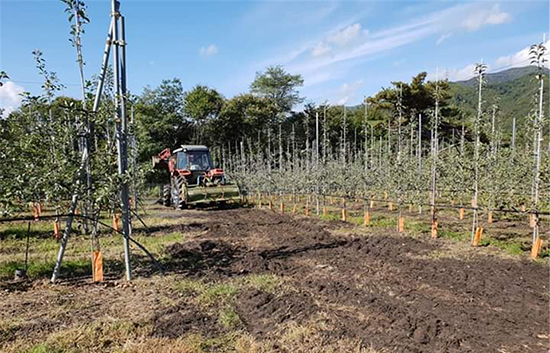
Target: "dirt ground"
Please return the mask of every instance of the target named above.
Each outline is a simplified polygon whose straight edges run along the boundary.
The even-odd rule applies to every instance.
[[[398,234],[389,228],[365,228],[338,221],[328,221],[249,208],[223,210],[158,210],[157,216],[171,221],[151,227],[151,237],[162,238],[164,234],[181,233],[181,240],[165,245],[158,255],[166,273],[163,277],[136,250],[134,258],[136,280],[129,284],[117,279],[121,274],[113,270],[105,283],[93,284],[86,278],[69,278],[57,285],[51,285],[45,279],[22,282],[1,282],[0,305],[0,350],[10,352],[353,352],[550,352],[549,265],[522,257],[501,256],[501,250],[494,248],[474,249],[448,239],[431,240],[427,235]]]

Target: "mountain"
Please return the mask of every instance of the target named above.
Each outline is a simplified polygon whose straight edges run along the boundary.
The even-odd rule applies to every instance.
[[[487,84],[491,85],[504,83],[515,80],[527,75],[535,75],[537,72],[537,68],[532,66],[512,68],[498,72],[486,74],[485,78]],[[470,79],[465,81],[457,81],[456,83],[469,86],[477,87],[477,82],[475,78]],[[549,70],[544,68],[545,73],[548,74]]]
[[[485,113],[483,121],[488,124],[491,118],[493,104],[498,105],[498,111],[496,116],[497,126],[501,130],[504,137],[510,137],[512,133],[513,117],[516,117],[518,138],[522,138],[525,131],[525,124],[529,122],[529,116],[537,112],[538,106],[538,100],[539,82],[536,77],[537,69],[533,67],[514,68],[494,73],[490,73],[485,76],[486,82],[482,90],[482,108]],[[449,83],[451,96],[450,103],[461,109],[468,120],[472,121],[476,115],[478,98],[476,78],[465,81],[453,82]],[[544,91],[545,107],[548,103],[549,95],[548,69],[545,69]]]

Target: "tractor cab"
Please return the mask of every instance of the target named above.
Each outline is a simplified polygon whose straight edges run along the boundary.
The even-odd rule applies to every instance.
[[[207,172],[211,169],[213,169],[213,165],[208,148],[203,146],[183,146],[182,148],[178,149],[173,152],[175,156],[175,165],[177,170],[188,170],[192,172],[197,171]]]
[[[170,161],[171,167],[171,171],[178,173],[186,178],[188,183],[196,183],[200,176],[206,175],[215,170],[211,158],[210,153],[208,148],[204,146],[198,146],[190,145],[188,146],[182,146],[181,148],[174,150]]]

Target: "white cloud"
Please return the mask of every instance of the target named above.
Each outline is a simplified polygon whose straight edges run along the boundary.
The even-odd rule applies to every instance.
[[[460,69],[451,69],[447,70],[446,74],[448,79],[451,81],[462,81],[470,79],[474,77],[475,64],[470,64]],[[446,78],[444,77],[440,77],[440,79]]]
[[[495,72],[515,67],[524,67],[530,65],[529,51],[530,47],[526,47],[521,50],[513,54],[506,56],[501,56],[495,60],[494,64],[490,64],[486,63],[488,70]],[[469,64],[462,68],[458,69],[453,68],[447,69],[444,72],[440,71],[439,75],[439,79],[447,78],[451,81],[461,81],[468,80],[474,77],[475,64]],[[436,80],[436,76],[433,72],[428,74],[427,79],[430,80]],[[544,44],[546,48],[550,48],[550,40],[547,40]],[[544,56],[548,61],[550,58],[550,51]],[[546,66],[548,67],[549,62],[547,61]]]
[[[346,83],[342,84],[338,92],[335,96],[336,96],[336,101],[338,105],[342,105],[346,104],[354,99],[358,90],[364,85],[364,80],[360,79],[350,83]]]
[[[284,47],[279,50],[280,55],[265,60],[261,62],[260,68],[274,64],[280,64],[285,66],[289,72],[303,75],[309,94],[316,91],[312,86],[342,77],[354,67],[360,63],[373,58],[384,55],[388,52],[433,36],[435,44],[440,44],[449,38],[462,32],[477,30],[485,26],[494,25],[511,21],[511,16],[502,10],[500,6],[481,2],[453,5],[442,10],[422,14],[418,17],[369,32],[361,26],[360,21],[366,14],[357,15],[343,23],[336,26],[331,30],[309,39],[296,46]],[[450,79],[467,79],[473,75],[473,71],[468,68],[448,70]],[[326,90],[318,92],[320,97],[332,96],[334,102],[347,97],[350,101],[354,99],[351,94],[344,94],[338,88],[330,95]],[[400,58],[394,58],[393,62],[397,65],[401,64]]]
[[[353,40],[354,38],[358,37],[361,32],[361,26],[358,22],[342,29],[331,35],[327,37],[327,42],[342,46]]]
[[[217,46],[213,44],[210,45],[201,47],[200,50],[200,55],[203,56],[209,56],[217,54],[219,50]]]
[[[443,80],[447,79],[450,81],[464,81],[474,77],[475,64],[469,64],[459,69],[453,68],[440,69],[435,72],[429,72],[427,76],[427,80],[430,81]],[[486,63],[489,70],[490,66]]]
[[[463,27],[470,31],[474,31],[479,29],[485,25],[496,25],[505,23],[511,20],[512,16],[508,13],[501,11],[499,4],[495,4],[491,9],[486,9],[480,8],[476,10],[478,11],[473,11],[466,17],[462,23]]]
[[[451,31],[450,33],[442,34],[436,42],[436,45],[439,45],[452,36],[453,33]]]
[[[525,48],[511,55],[499,57],[495,62],[495,66],[498,68],[502,68],[521,67],[529,65],[530,63],[529,51],[530,47],[525,47]],[[550,53],[548,50],[550,50],[550,39],[544,43],[544,44],[547,49],[547,53],[545,56],[548,61]]]
[[[350,97],[346,96],[337,101],[337,105],[342,105],[346,104],[349,100],[349,98]]]
[[[365,82],[361,79],[360,79],[350,83],[344,83],[341,87],[341,92],[345,94],[349,94],[353,95],[357,89],[361,87],[364,83]]]
[[[312,50],[312,55],[315,56],[320,56],[324,54],[329,52],[331,49],[331,47],[325,43],[323,42],[319,42]]]
[[[21,105],[22,99],[21,93],[25,92],[24,88],[10,81],[8,81],[0,87],[0,108],[4,109],[4,117],[6,117],[13,111]]]

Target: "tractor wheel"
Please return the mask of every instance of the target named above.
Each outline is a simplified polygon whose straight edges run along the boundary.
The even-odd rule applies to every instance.
[[[170,184],[166,184],[163,188],[163,197],[162,202],[164,206],[169,207],[171,203],[171,186]]]
[[[178,176],[172,179],[173,182],[172,195],[173,204],[174,208],[184,209],[187,207],[186,198],[186,182],[185,178],[181,176]]]

